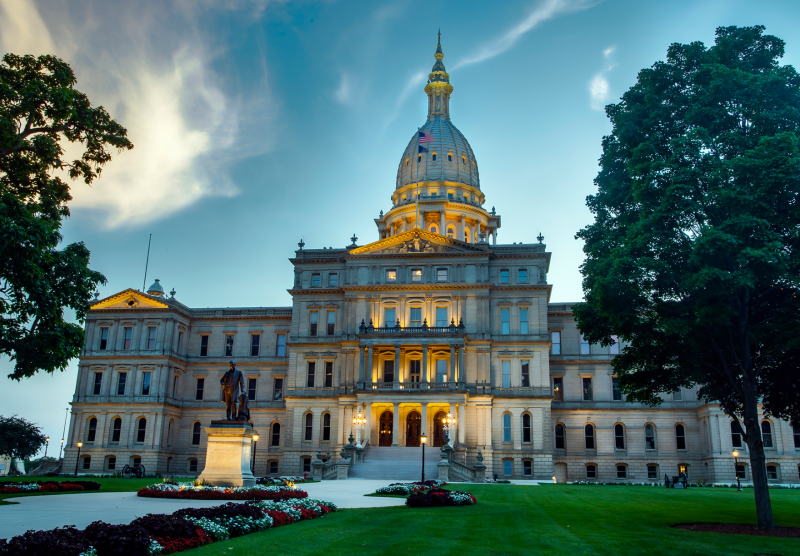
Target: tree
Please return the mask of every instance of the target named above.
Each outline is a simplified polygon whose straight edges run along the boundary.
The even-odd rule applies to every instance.
[[[102,166],[111,159],[110,149],[130,149],[134,146],[126,137],[126,130],[111,118],[102,107],[93,107],[85,94],[74,89],[76,79],[69,65],[54,56],[19,56],[7,53],[0,63],[0,353],[15,359],[15,370],[8,377],[19,380],[42,370],[48,372],[64,369],[71,358],[78,356],[84,341],[84,332],[81,325],[65,321],[63,308],[73,309],[79,324],[84,321],[93,292],[105,279],[103,275],[88,268],[90,252],[81,241],[59,249],[61,221],[70,215],[67,204],[71,199],[69,186],[56,173],[68,174],[71,179],[82,179],[88,184],[100,175]],[[82,145],[81,158],[65,161],[62,139]]]
[[[28,459],[34,456],[46,442],[46,437],[38,426],[16,415],[9,417],[0,416],[0,456],[11,458]]]
[[[605,108],[614,128],[604,140],[596,193],[586,201],[596,220],[576,235],[585,242],[586,259],[582,267],[585,302],[574,308],[579,327],[589,342],[610,345],[614,334],[626,345],[612,364],[629,399],[654,406],[661,403],[660,394],[699,384],[699,398],[716,403],[742,428],[749,452],[759,528],[774,528],[768,488],[759,413],[797,422],[800,417],[800,350],[798,281],[800,277],[800,78],[794,68],[776,62],[784,54],[784,42],[757,26],[717,28],[715,45],[707,48],[700,42],[670,45],[667,59],[639,72],[637,83],[626,92],[619,103]]]

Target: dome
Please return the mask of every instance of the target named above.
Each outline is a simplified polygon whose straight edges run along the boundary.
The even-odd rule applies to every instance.
[[[155,281],[148,289],[146,293],[149,295],[156,297],[162,297],[165,293],[163,288],[160,284],[160,280],[155,278]]]

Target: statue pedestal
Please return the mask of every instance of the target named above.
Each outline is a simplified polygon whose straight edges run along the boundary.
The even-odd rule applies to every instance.
[[[252,423],[240,421],[212,421],[210,426],[205,427],[208,439],[205,467],[199,477],[214,486],[232,487],[249,486],[255,486],[255,478],[250,469],[254,431]]]

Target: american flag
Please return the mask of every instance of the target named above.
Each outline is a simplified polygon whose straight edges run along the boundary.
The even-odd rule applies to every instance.
[[[431,134],[424,132],[419,132],[419,136],[418,143],[422,144],[423,143],[430,143],[434,141],[435,139]]]

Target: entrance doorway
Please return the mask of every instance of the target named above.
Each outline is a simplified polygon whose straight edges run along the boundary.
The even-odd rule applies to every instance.
[[[433,439],[433,447],[440,447],[444,446],[444,437],[443,420],[445,417],[445,412],[440,411],[435,414],[433,421],[434,436]]]
[[[407,419],[406,446],[411,447],[420,447],[421,425],[421,417],[420,413],[416,411],[413,411],[408,414]]]
[[[390,411],[384,411],[381,415],[379,421],[379,446],[391,446],[393,441],[393,413]]]

